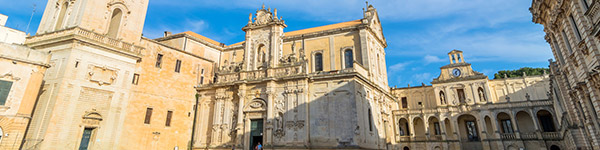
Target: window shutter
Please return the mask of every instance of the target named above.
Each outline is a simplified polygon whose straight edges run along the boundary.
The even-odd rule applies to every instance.
[[[4,81],[0,80],[0,105],[4,105],[6,103],[8,96],[9,93],[12,86],[13,82],[9,81]]]

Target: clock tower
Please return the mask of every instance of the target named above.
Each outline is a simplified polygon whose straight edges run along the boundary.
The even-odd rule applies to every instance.
[[[471,64],[465,62],[463,55],[463,52],[459,50],[452,50],[452,51],[448,53],[449,61],[450,59],[450,64],[441,67],[441,72],[439,77],[433,80],[432,84],[440,83],[444,83],[458,81],[468,80],[487,79],[487,78],[488,77],[481,73],[472,70]]]

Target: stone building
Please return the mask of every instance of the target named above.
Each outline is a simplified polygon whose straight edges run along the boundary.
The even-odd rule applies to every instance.
[[[8,18],[8,16],[1,14],[0,15],[0,42],[4,43],[17,44],[23,44],[25,40],[26,36],[26,34],[25,32],[10,28],[5,26],[7,22]]]
[[[560,131],[565,127],[556,119],[557,113],[564,110],[557,110],[552,98],[548,97],[549,81],[548,75],[534,76],[526,76],[515,78],[508,78],[489,80],[487,76],[471,69],[471,64],[465,62],[462,51],[454,50],[448,53],[450,64],[441,67],[441,75],[431,82],[431,86],[424,85],[413,87],[393,88],[392,93],[399,101],[399,110],[393,110],[393,116],[395,125],[393,139],[400,143],[396,147],[400,149],[430,149],[434,150],[443,149],[483,149],[487,150],[536,149],[546,149],[561,148],[567,146],[562,143]]]
[[[246,34],[244,42],[227,45],[193,32],[173,34],[166,31],[164,37],[152,40],[141,35],[149,0],[49,0],[37,33],[24,42],[27,47],[50,54],[48,63],[50,67],[44,74],[41,90],[21,149],[232,149],[252,149],[259,141],[268,149],[466,149],[474,148],[497,149],[564,147],[556,132],[564,129],[554,116],[560,117],[547,93],[550,84],[547,76],[540,76],[495,80],[488,80],[486,76],[471,69],[470,64],[464,62],[461,51],[450,52],[451,64],[443,67],[441,76],[433,81],[431,86],[399,88],[389,88],[384,49],[387,45],[376,9],[369,4],[363,11],[363,17],[356,20],[295,31],[283,32],[287,26],[275,9],[262,7],[250,15],[247,24],[242,29]]]
[[[49,54],[41,51],[33,50],[24,46],[20,45],[4,43],[0,42],[0,130],[0,149],[7,150],[15,150],[20,149],[21,144],[26,132],[27,127],[30,121],[37,96],[43,83],[43,77],[45,72],[50,65],[48,64],[49,58]]]
[[[398,108],[388,86],[384,50],[387,46],[376,9],[369,5],[364,12],[364,18],[352,21],[289,32],[283,31],[287,26],[277,13],[277,9],[272,10],[262,7],[249,17],[248,24],[242,28],[246,33],[246,40],[223,49],[213,83],[201,85],[196,88],[200,96],[194,144],[195,149],[226,149],[235,146],[240,149],[253,149],[259,142],[267,149],[352,149],[356,148],[373,149],[384,149],[391,146],[390,136],[393,130],[391,110]]]
[[[563,136],[567,142],[568,149],[600,149],[600,119],[598,115],[600,112],[600,58],[597,57],[600,52],[600,5],[598,0],[533,0],[530,10],[533,16],[533,22],[540,24],[544,26],[545,38],[550,45],[556,61],[550,61],[552,84],[552,92],[556,95],[560,105],[564,108],[565,112],[563,116],[560,120],[568,127]]]

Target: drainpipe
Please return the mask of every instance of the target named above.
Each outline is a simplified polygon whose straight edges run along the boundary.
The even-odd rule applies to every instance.
[[[190,145],[188,149],[191,150],[193,149],[194,140],[195,134],[196,120],[198,104],[198,100],[200,95],[197,92],[195,95],[195,103],[193,111],[194,111],[193,119],[192,130],[191,136]]]

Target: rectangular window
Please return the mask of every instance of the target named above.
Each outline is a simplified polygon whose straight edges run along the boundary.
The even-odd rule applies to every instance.
[[[153,108],[147,108],[144,122],[146,124],[150,124],[150,122],[152,114]]]
[[[403,97],[401,98],[402,108],[407,108],[407,104],[408,106],[407,102],[407,98],[405,97]]]
[[[562,51],[559,46],[557,40],[556,42],[556,37],[554,37],[553,42],[554,48],[555,46],[555,51],[557,55],[556,57],[558,57],[558,59],[561,65],[565,65],[564,58],[563,59]]]
[[[465,101],[466,99],[465,94],[463,89],[457,89],[457,92],[459,100],[461,103],[465,103],[467,101]]]
[[[135,73],[134,73],[132,81],[132,84],[137,85],[138,85],[138,83],[140,75]]]
[[[171,126],[171,121],[173,113],[173,111],[169,111],[168,110],[167,115],[165,126],[167,126],[167,127]]]
[[[563,39],[566,45],[567,49],[570,55],[572,52],[572,48],[567,36],[566,32],[563,30],[562,33]]]
[[[155,67],[160,68],[161,68],[162,62],[163,54],[158,54],[157,57]]]
[[[476,126],[474,121],[467,121],[465,122],[467,131],[467,136],[469,141],[477,141],[479,140],[477,131]]]
[[[577,22],[576,24],[574,17],[573,19],[573,15],[570,15],[569,18],[571,25],[576,36],[577,42],[581,41],[582,40],[582,36],[577,25]]]
[[[201,75],[204,75],[204,69],[201,69]]]
[[[501,124],[503,133],[513,133],[513,130],[511,122],[509,119],[503,119],[505,120],[501,120]]]
[[[0,80],[0,105],[5,105],[6,102],[12,86],[13,82],[9,81]]]
[[[203,75],[201,78],[200,76],[200,85],[203,85],[204,77]]]
[[[176,60],[175,71],[175,72],[179,73],[180,72],[181,64],[181,60]]]
[[[440,125],[439,122],[436,122],[432,125],[434,125],[435,133],[435,135],[441,135]]]
[[[373,127],[372,122],[372,114],[371,109],[368,109],[368,119],[369,127],[369,131],[373,131],[372,125]]]
[[[318,53],[314,55],[315,71],[323,71],[323,59],[322,59],[323,57],[321,53]]]

